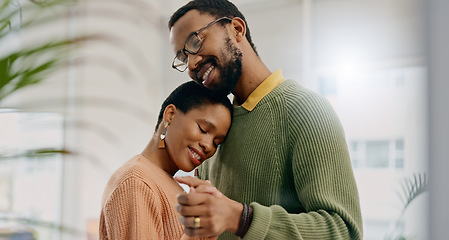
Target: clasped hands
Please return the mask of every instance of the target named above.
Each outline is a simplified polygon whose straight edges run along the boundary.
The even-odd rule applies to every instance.
[[[175,177],[174,179],[180,183],[187,184],[190,188],[190,193],[182,193],[177,196],[178,202],[175,206],[176,211],[180,214],[179,219],[184,226],[184,233],[189,236],[204,237],[208,237],[217,236],[227,230],[233,233],[237,232],[243,208],[242,204],[226,197],[208,181],[204,181],[193,177],[188,176],[186,177]]]

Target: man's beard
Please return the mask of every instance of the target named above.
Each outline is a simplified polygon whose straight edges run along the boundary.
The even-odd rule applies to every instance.
[[[242,69],[242,52],[237,47],[232,44],[230,39],[227,37],[226,42],[225,52],[224,50],[221,55],[221,59],[230,59],[222,65],[219,65],[216,58],[213,58],[206,62],[211,62],[220,73],[220,79],[212,84],[209,88],[218,94],[227,95],[231,93],[234,89],[241,75]]]

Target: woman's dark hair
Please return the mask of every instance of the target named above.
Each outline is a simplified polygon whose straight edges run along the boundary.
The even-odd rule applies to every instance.
[[[155,129],[157,132],[158,127],[162,120],[164,112],[166,107],[171,104],[175,105],[177,109],[184,113],[184,114],[193,109],[209,104],[223,105],[229,110],[232,118],[233,112],[233,107],[230,101],[227,96],[222,94],[218,94],[212,90],[209,89],[204,86],[197,83],[193,81],[189,81],[180,85],[166,98],[161,107],[159,114],[157,123]]]
[[[256,48],[252,41],[247,21],[243,15],[234,4],[226,0],[193,0],[177,10],[171,17],[168,24],[170,30],[176,22],[184,15],[191,10],[197,10],[203,14],[205,13],[216,17],[217,19],[223,17],[228,17],[232,18],[237,17],[241,18],[245,22],[246,28],[246,37],[251,46],[256,54],[258,55]],[[221,22],[222,26],[227,22]]]

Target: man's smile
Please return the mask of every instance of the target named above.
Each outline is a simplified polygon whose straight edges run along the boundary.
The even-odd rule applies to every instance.
[[[209,87],[212,79],[215,68],[215,67],[212,63],[208,63],[204,65],[203,65],[200,70],[196,75],[196,80],[204,85],[204,86]]]

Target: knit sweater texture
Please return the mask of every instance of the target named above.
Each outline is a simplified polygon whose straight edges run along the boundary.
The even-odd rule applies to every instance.
[[[171,240],[186,239],[200,239],[198,238],[191,238],[183,234],[183,227],[178,219],[178,214],[175,210],[174,206],[177,201],[177,195],[183,191],[179,184],[173,179],[171,175],[155,165],[148,159],[139,154],[130,159],[115,172],[110,179],[103,194],[100,222],[99,235],[101,240],[109,239],[120,240]]]
[[[251,112],[240,106],[235,108],[232,125],[226,140],[221,146],[216,155],[199,167],[199,177],[208,180],[228,197],[236,201],[250,204],[254,210],[252,223],[244,239],[362,239],[362,222],[359,199],[343,129],[339,120],[331,105],[323,97],[302,87],[292,80],[287,80],[268,93]],[[218,239],[239,239],[234,235],[225,231]]]

